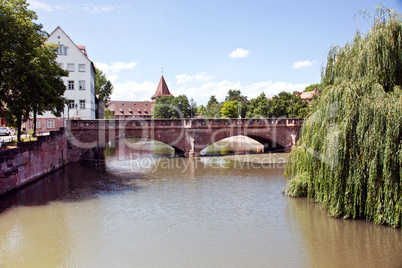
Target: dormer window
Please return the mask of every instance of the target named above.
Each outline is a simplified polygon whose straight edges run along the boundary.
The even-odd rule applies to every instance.
[[[120,109],[120,113],[123,113],[123,109]]]
[[[141,113],[141,110],[139,109],[136,111],[139,113]]]
[[[133,113],[131,109],[129,109],[129,113],[133,114],[131,113]]]

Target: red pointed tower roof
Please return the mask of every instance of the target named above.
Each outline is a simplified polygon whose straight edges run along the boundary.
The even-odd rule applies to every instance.
[[[164,75],[162,75],[155,93],[151,98],[153,100],[154,100],[158,97],[161,97],[163,95],[170,96],[172,95],[169,91],[168,87],[163,76]]]

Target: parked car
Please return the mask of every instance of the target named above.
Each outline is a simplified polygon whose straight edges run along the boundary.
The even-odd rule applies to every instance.
[[[4,135],[9,136],[13,134],[13,132],[11,128],[7,127],[0,127],[0,135]]]

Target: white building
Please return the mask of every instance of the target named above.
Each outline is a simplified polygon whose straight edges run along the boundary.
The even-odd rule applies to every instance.
[[[63,30],[58,26],[50,35],[47,42],[57,44],[59,47],[57,51],[58,56],[57,61],[63,69],[69,70],[69,77],[62,77],[67,89],[63,95],[70,101],[69,107],[65,106],[64,114],[61,118],[57,118],[49,112],[37,117],[37,128],[38,132],[47,132],[53,130],[58,130],[59,128],[64,126],[64,121],[69,118],[92,119],[96,119],[95,85],[95,68],[93,62],[89,60],[86,51],[85,46],[77,46]]]

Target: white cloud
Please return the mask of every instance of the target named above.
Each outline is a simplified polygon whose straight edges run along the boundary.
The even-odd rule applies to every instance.
[[[293,64],[292,68],[295,69],[303,69],[303,68],[305,69],[313,67],[316,63],[316,61],[315,60],[311,61],[307,60],[300,60],[302,61],[298,61]]]
[[[176,79],[178,84],[185,84],[191,82],[207,82],[212,80],[216,77],[213,75],[209,75],[211,76],[206,75],[206,72],[203,72],[193,75],[180,74],[175,76]]]
[[[123,9],[128,8],[131,6],[129,5],[116,5],[118,4],[112,5],[98,5],[91,3],[84,3],[80,5],[60,5],[54,6],[55,9],[64,10],[73,10],[78,13],[83,12],[91,14],[98,14],[109,13],[119,9]]]
[[[31,0],[26,1],[29,3],[29,8],[33,10],[44,10],[50,12],[54,11],[53,10],[51,6],[47,4],[39,2],[40,1]]]
[[[229,55],[230,58],[244,58],[248,57],[250,51],[249,49],[237,48],[236,50],[232,51]]]
[[[87,13],[96,14],[108,13],[118,9],[122,9],[128,7],[125,5],[95,5],[91,3],[87,4],[84,4],[83,6],[83,10],[89,12]]]
[[[110,99],[118,101],[120,100],[125,101],[123,100],[130,101],[145,101],[148,100],[149,102],[157,87],[157,84],[147,81],[141,83],[137,83],[132,81],[129,81],[124,83],[117,83],[113,84],[114,89]]]
[[[119,73],[120,71],[127,70],[133,70],[136,68],[137,64],[136,62],[112,62],[110,65],[106,63],[94,62],[95,66],[106,74],[107,76],[110,75]]]

